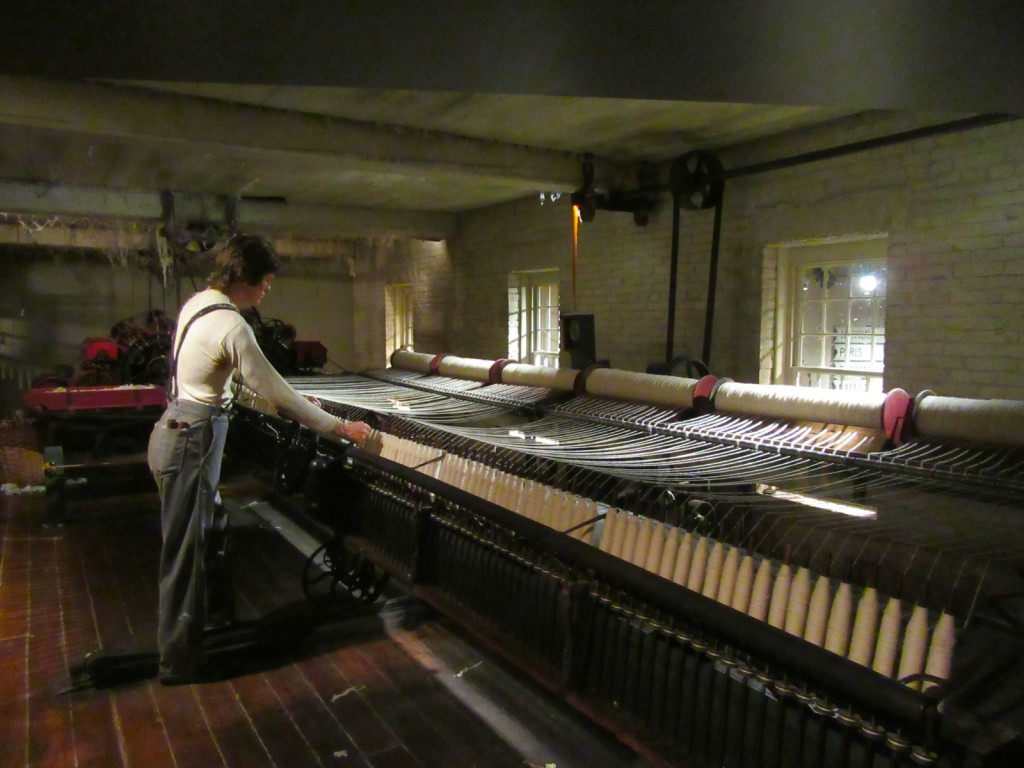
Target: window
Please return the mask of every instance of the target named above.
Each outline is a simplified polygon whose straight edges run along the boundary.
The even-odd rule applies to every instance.
[[[881,392],[883,387],[885,336],[885,306],[887,285],[886,242],[883,238],[782,248],[779,257],[779,317],[786,331],[783,372],[785,383],[836,390]]]
[[[509,273],[509,357],[530,364],[557,368],[559,364],[560,338],[559,302],[559,271],[547,270]]]
[[[411,284],[393,284],[385,286],[386,336],[387,361],[396,349],[412,348],[414,343],[413,328],[413,315],[412,288]]]

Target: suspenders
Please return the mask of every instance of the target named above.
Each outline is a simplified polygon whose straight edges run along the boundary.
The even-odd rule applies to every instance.
[[[168,399],[175,399],[177,392],[176,372],[178,359],[185,336],[193,323],[201,317],[213,311],[220,310],[227,310],[238,312],[237,308],[234,304],[226,303],[218,303],[203,307],[194,314],[182,329],[178,339],[178,343],[171,360],[170,373],[170,379],[168,383]]]

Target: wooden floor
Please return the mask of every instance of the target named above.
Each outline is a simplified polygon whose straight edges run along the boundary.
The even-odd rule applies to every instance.
[[[233,677],[222,682],[170,687],[144,678],[105,688],[70,690],[72,669],[97,647],[112,652],[153,649],[159,526],[155,494],[137,493],[71,502],[60,525],[48,519],[42,494],[0,496],[0,740],[0,766],[142,766],[146,768],[208,766],[343,766],[464,768],[469,766],[550,768],[640,766],[646,763],[472,644],[456,626],[407,597],[391,598],[380,615],[303,634],[271,656],[238,657]],[[255,517],[237,520],[235,572],[241,619],[283,614],[302,603],[299,574],[305,558],[269,525]]]

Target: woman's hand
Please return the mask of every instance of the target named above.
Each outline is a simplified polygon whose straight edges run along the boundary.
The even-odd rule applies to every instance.
[[[358,444],[364,442],[370,435],[372,431],[371,427],[364,422],[359,421],[351,422],[347,422],[339,420],[331,431],[333,435],[342,439]]]

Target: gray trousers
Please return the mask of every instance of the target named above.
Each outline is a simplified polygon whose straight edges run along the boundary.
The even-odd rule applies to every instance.
[[[217,490],[229,420],[221,408],[180,400],[171,402],[153,429],[148,446],[148,464],[157,485],[161,503],[162,546],[159,577],[158,645],[161,675],[189,675],[198,672],[205,662],[203,634],[210,620],[212,610],[228,610],[228,606],[215,604],[230,600],[231,587],[226,568],[228,519]]]

